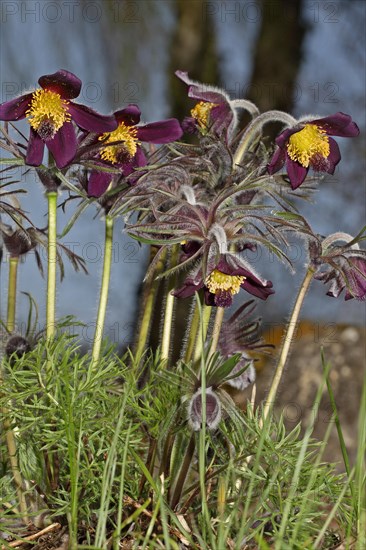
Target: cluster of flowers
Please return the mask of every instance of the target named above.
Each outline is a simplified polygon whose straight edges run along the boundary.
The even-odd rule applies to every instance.
[[[311,267],[315,278],[330,284],[328,294],[337,298],[344,289],[346,299],[366,299],[366,252],[358,247],[358,239],[341,233],[325,238],[315,234],[284,195],[301,196],[297,188],[310,192],[306,177],[310,169],[333,174],[341,158],[339,148],[333,137],[356,137],[360,131],[349,115],[340,112],[324,118],[308,117],[297,120],[286,113],[276,111],[260,114],[251,101],[231,100],[224,91],[191,80],[186,73],[177,70],[176,74],[188,87],[188,95],[195,103],[189,116],[181,122],[173,118],[144,125],[140,123],[140,109],[133,103],[106,117],[85,106],[74,102],[81,90],[81,81],[72,73],[62,70],[39,78],[40,88],[0,105],[0,121],[28,120],[30,132],[25,155],[19,151],[26,165],[40,167],[46,145],[58,169],[65,174],[71,166],[80,165],[85,170],[79,173],[79,182],[88,198],[95,198],[109,216],[133,213],[138,214],[137,221],[126,226],[128,233],[136,239],[160,247],[146,275],[153,277],[156,264],[163,253],[173,247],[179,250],[179,261],[168,268],[165,275],[190,267],[189,273],[172,292],[177,298],[187,298],[201,291],[208,306],[226,308],[232,305],[234,296],[242,290],[264,301],[274,292],[272,282],[260,275],[244,257],[246,252],[262,245],[291,265],[285,253],[287,234],[293,232],[304,237]],[[243,362],[236,366],[237,379],[231,377],[231,383],[242,389],[254,380],[254,369],[246,353],[247,345],[235,336],[229,345],[221,338],[220,348],[224,357],[239,352],[249,367],[243,371]],[[286,127],[277,138],[274,151],[268,152],[261,139],[263,124],[279,120]],[[221,414],[219,401],[211,387],[206,396],[206,404],[212,413],[207,416],[207,424],[214,428]],[[190,403],[189,412],[193,428],[199,426],[201,396],[198,388]],[[238,112],[241,108],[249,113],[251,121],[244,129],[240,128]],[[178,140],[185,134],[193,134],[197,137],[195,146]],[[144,149],[143,144],[164,144],[159,148]],[[273,214],[273,202],[279,207],[280,215]],[[259,341],[255,336],[250,345]]]

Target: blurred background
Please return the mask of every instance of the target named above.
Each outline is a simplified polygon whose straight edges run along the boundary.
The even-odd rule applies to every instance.
[[[362,1],[331,2],[299,0],[258,1],[148,0],[39,0],[13,1],[1,0],[1,103],[35,87],[40,75],[52,73],[61,68],[74,72],[84,83],[78,100],[103,113],[109,113],[132,103],[139,103],[144,123],[172,116],[183,118],[193,105],[187,99],[185,86],[173,76],[176,69],[187,70],[192,78],[224,87],[233,98],[250,98],[261,110],[284,109],[298,116],[310,113],[321,117],[340,111],[351,114],[360,127],[361,137],[351,140],[338,139],[343,158],[333,177],[324,177],[315,198],[317,204],[303,204],[303,212],[315,231],[324,235],[337,231],[356,234],[365,223],[366,201],[365,168],[365,33],[366,3]],[[66,259],[66,277],[59,289],[57,316],[72,314],[87,324],[82,333],[86,344],[92,342],[102,266],[103,223],[91,207],[62,241],[85,259],[90,274],[74,273]],[[112,276],[106,330],[110,338],[121,345],[132,342],[140,288],[147,261],[147,251],[123,233],[123,222],[119,219],[115,234]],[[283,323],[289,313],[295,290],[301,279],[305,259],[298,244],[295,240],[289,253],[298,271],[294,276],[264,252],[251,258],[265,277],[273,281],[276,292],[262,308],[266,324]],[[315,282],[305,302],[303,316],[309,320],[331,326],[335,323],[364,325],[366,315],[364,303],[328,298],[323,284]],[[38,227],[46,226],[46,206],[41,185],[32,174],[16,169],[12,173],[28,191],[21,204]],[[43,305],[45,284],[37,270],[34,256],[30,253],[20,269],[18,290],[30,292]],[[4,256],[1,272],[2,314],[6,307],[7,262]],[[21,296],[18,309],[20,330],[27,317],[27,298]],[[65,226],[73,211],[71,204],[64,214],[60,211],[59,232]],[[40,324],[44,322],[44,308],[40,307]]]

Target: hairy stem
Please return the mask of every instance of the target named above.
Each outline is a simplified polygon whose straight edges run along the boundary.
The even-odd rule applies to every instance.
[[[58,196],[56,191],[47,192],[48,208],[48,266],[47,289],[46,312],[46,333],[47,339],[53,337],[55,330],[55,314],[56,292],[56,278],[57,256],[57,198]]]
[[[93,366],[97,364],[99,360],[104,329],[105,320],[109,289],[110,278],[112,257],[113,241],[114,218],[107,216],[106,215],[105,224],[104,261],[98,311],[92,351],[92,362]]]
[[[191,320],[190,329],[187,344],[184,356],[184,360],[187,364],[189,362],[192,356],[194,350],[198,332],[199,332],[199,322],[200,320],[199,309],[196,303],[194,310]]]
[[[258,116],[248,125],[236,150],[233,159],[233,168],[240,163],[252,142],[260,135],[262,128],[266,123],[275,121],[284,123],[287,126],[294,126],[297,124],[297,120],[286,112],[273,110],[275,111],[269,111]]]
[[[143,292],[143,305],[142,303],[143,314],[139,326],[139,331],[135,354],[135,358],[139,358],[143,354],[149,335],[154,305],[156,300],[156,296],[160,285],[160,280],[156,277],[163,272],[164,266],[164,261],[167,254],[163,253],[155,267],[155,270],[153,274],[145,284]],[[153,260],[157,250],[151,247],[151,260]]]
[[[221,329],[223,320],[224,318],[225,308],[221,307],[217,308],[213,330],[212,338],[212,342],[210,352],[210,356],[215,352],[218,344]]]
[[[308,268],[306,274],[299,290],[291,316],[288,324],[279,359],[267,399],[263,411],[264,420],[266,419],[268,414],[274,403],[276,396],[278,387],[281,379],[288,355],[296,327],[301,308],[307,291],[313,278],[314,272],[313,268]]]
[[[16,308],[16,301],[17,279],[19,261],[19,257],[13,256],[15,257],[10,257],[9,264],[8,292],[7,313],[7,318],[6,327],[9,333],[13,332],[15,328]]]
[[[194,362],[198,361],[202,355],[202,353],[204,346],[208,329],[212,308],[211,306],[206,306],[205,303],[202,307],[202,319],[199,326],[199,332],[194,353]]]
[[[166,365],[169,358],[170,346],[172,327],[173,316],[175,301],[175,297],[171,294],[171,290],[174,288],[176,281],[176,276],[177,275],[173,274],[167,286],[167,295],[165,309],[164,319],[162,340],[161,347],[161,357],[166,360]],[[177,263],[179,255],[180,245],[174,245],[172,250],[170,262],[170,267],[175,267]]]

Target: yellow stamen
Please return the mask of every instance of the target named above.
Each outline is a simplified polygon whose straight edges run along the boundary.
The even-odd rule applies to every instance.
[[[46,124],[50,128],[53,135],[62,127],[65,122],[69,122],[72,118],[67,109],[68,101],[61,98],[60,94],[57,93],[50,90],[39,89],[34,92],[32,98],[29,108],[26,112],[26,115],[31,126],[35,131],[42,130],[42,127]]]
[[[133,126],[127,126],[124,122],[120,122],[116,130],[112,132],[107,132],[98,138],[106,143],[121,141],[123,142],[123,144],[106,147],[101,149],[101,153],[100,154],[102,159],[113,164],[117,163],[119,159],[119,153],[123,152],[128,154],[128,156],[132,158],[136,154],[138,142],[137,135],[138,130]]]
[[[191,114],[193,118],[197,121],[199,125],[202,129],[206,129],[208,126],[209,116],[211,111],[213,107],[218,105],[208,102],[200,101],[202,102],[197,103],[195,107],[191,110]]]
[[[306,124],[302,130],[291,135],[287,148],[288,155],[293,161],[297,161],[304,167],[309,167],[309,164],[314,156],[319,155],[324,158],[328,157],[330,153],[329,138],[323,129],[313,124]]]
[[[216,269],[206,278],[205,284],[211,293],[216,294],[219,290],[229,291],[233,295],[238,293],[240,289],[240,285],[243,283],[246,278],[245,276],[234,276],[225,274]]]

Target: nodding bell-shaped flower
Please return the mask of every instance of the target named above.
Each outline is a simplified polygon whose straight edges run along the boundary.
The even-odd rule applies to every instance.
[[[242,289],[259,298],[266,300],[268,296],[274,293],[272,289],[272,282],[262,279],[244,262],[238,257],[231,253],[220,254],[219,261],[209,269],[207,277],[203,277],[201,270],[186,278],[182,287],[172,292],[174,296],[182,298],[193,296],[195,292],[204,289],[205,305],[220,307],[231,307],[233,300],[233,296],[238,293]]]
[[[80,128],[89,132],[103,132],[112,131],[118,126],[114,116],[104,116],[85,106],[71,101],[79,95],[81,88],[81,80],[72,73],[65,70],[60,70],[52,74],[41,76],[38,81],[41,88],[4,103],[0,105],[0,121],[15,121],[27,118],[31,128],[26,157],[26,164],[33,166],[38,166],[42,163],[45,145],[53,155],[57,167],[62,168],[69,164],[75,156],[78,147],[75,128],[73,122]]]
[[[30,228],[27,230],[19,228],[18,229],[14,229],[10,226],[1,222],[0,223],[0,233],[2,237],[5,247],[11,257],[18,257],[26,254],[36,247],[37,243],[35,237],[33,228]]]
[[[360,249],[357,243],[358,238],[354,238],[346,233],[335,233],[318,242],[312,242],[309,248],[312,265],[315,272],[314,279],[322,281],[325,284],[329,284],[328,296],[337,297],[345,290],[344,298],[347,301],[354,298],[358,300],[366,300],[366,250]],[[342,240],[344,244],[339,244]]]
[[[310,167],[319,172],[334,173],[335,169],[341,158],[340,152],[337,142],[328,136],[351,137],[359,136],[359,128],[349,115],[339,112],[323,118],[300,122],[296,127],[285,129],[276,139],[277,148],[268,167],[268,172],[272,174],[276,173],[285,165],[292,189],[296,189],[304,182]]]
[[[209,430],[213,430],[217,428],[221,419],[221,403],[217,394],[213,391],[211,387],[207,387],[205,392],[206,402],[206,425]],[[202,388],[199,388],[193,395],[188,405],[188,420],[190,425],[195,432],[202,428]]]
[[[199,132],[204,135],[211,132],[217,135],[221,135],[227,132],[229,136],[233,131],[237,120],[236,111],[232,108],[230,98],[225,92],[217,87],[197,82],[189,78],[187,72],[178,70],[174,74],[188,86],[188,96],[199,101],[191,111],[191,116],[185,118],[182,124],[183,129],[188,133],[194,133]]]

